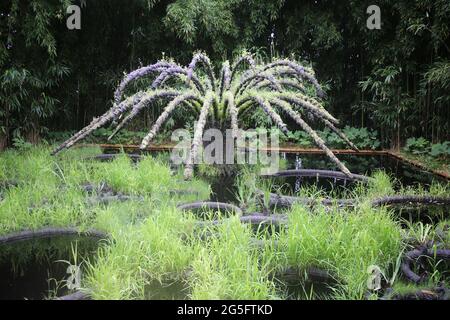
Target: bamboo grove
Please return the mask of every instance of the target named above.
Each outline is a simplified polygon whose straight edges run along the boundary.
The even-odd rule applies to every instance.
[[[410,137],[423,137],[432,142],[441,142],[449,139],[449,53],[449,33],[450,3],[445,0],[396,1],[380,0],[382,30],[368,30],[366,26],[366,10],[372,1],[309,1],[277,0],[245,1],[212,0],[199,1],[131,0],[83,1],[81,30],[67,30],[65,8],[70,4],[82,5],[80,0],[7,0],[0,3],[0,84],[0,149],[11,144],[17,136],[34,143],[48,131],[77,130],[112,106],[111,94],[125,71],[133,70],[164,57],[188,64],[193,51],[201,49],[211,57],[215,70],[220,69],[219,61],[234,59],[245,47],[259,59],[268,62],[277,57],[291,57],[312,64],[321,84],[326,84],[328,110],[345,123],[355,127],[366,127],[377,130],[384,147],[400,147]],[[153,114],[147,114],[145,125],[154,122]]]

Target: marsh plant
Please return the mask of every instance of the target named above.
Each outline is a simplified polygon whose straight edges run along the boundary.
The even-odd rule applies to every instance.
[[[373,174],[367,185],[357,185],[348,193],[354,201],[354,208],[327,207],[319,205],[313,207],[299,203],[291,208],[276,208],[270,213],[285,218],[285,223],[276,227],[244,224],[238,215],[219,215],[215,212],[203,211],[201,216],[191,211],[180,212],[176,204],[208,199],[211,189],[202,180],[183,181],[183,168],[173,175],[163,157],[144,156],[139,163],[134,163],[124,154],[109,162],[98,162],[89,157],[100,152],[98,147],[90,149],[75,148],[57,157],[50,157],[48,148],[33,147],[25,151],[11,150],[0,154],[0,181],[17,181],[16,185],[5,190],[0,201],[0,235],[26,230],[36,230],[46,227],[73,226],[82,231],[93,229],[109,233],[110,239],[71,246],[66,239],[41,240],[40,245],[35,241],[25,242],[18,247],[3,246],[0,250],[0,262],[8,262],[19,272],[34,258],[45,263],[61,260],[63,279],[55,275],[45,290],[50,289],[50,299],[69,286],[78,291],[89,293],[93,299],[158,299],[163,297],[163,291],[191,299],[286,299],[294,296],[283,285],[288,282],[283,276],[285,270],[295,269],[299,276],[296,280],[301,286],[311,268],[327,271],[334,279],[326,293],[304,286],[299,294],[301,299],[362,299],[379,297],[387,283],[398,294],[422,288],[427,289],[437,287],[442,282],[448,287],[448,267],[437,258],[430,257],[425,260],[430,279],[419,285],[408,283],[399,267],[405,252],[431,241],[448,248],[450,242],[450,222],[448,218],[431,227],[419,221],[407,224],[402,222],[396,211],[384,206],[374,208],[370,205],[375,198],[395,194],[394,181],[382,171]],[[256,166],[245,166],[236,179],[236,197],[241,208],[247,213],[258,212],[260,204],[256,196],[257,189],[264,192],[264,206],[268,207],[267,196],[275,186],[268,180],[260,177]],[[141,200],[113,201],[106,204],[88,203],[85,197],[90,196],[82,187],[88,181],[96,185],[104,182],[116,190],[132,195],[139,195]],[[380,271],[382,290],[374,290],[380,286],[368,287],[369,268],[374,265]],[[432,184],[427,192],[432,195],[441,196],[449,194],[449,185]],[[306,186],[299,191],[305,197],[329,197],[314,186],[308,190]],[[426,191],[416,187],[400,189],[402,194],[418,195]]]
[[[260,108],[268,119],[275,124],[283,133],[288,134],[289,130],[282,116],[292,119],[301,129],[305,131],[345,175],[351,176],[350,172],[342,162],[338,160],[322,139],[307,122],[318,118],[327,127],[334,132],[351,147],[357,150],[355,146],[337,126],[339,121],[324,109],[321,102],[324,93],[316,78],[313,70],[289,59],[276,60],[267,64],[257,64],[250,54],[244,53],[232,63],[224,61],[217,77],[210,59],[203,53],[196,53],[188,66],[184,67],[171,61],[161,60],[154,64],[140,68],[126,75],[115,92],[113,107],[63,143],[54,150],[54,154],[72,146],[94,131],[110,122],[119,122],[111,138],[146,108],[150,108],[160,101],[167,104],[147,135],[143,138],[140,148],[145,149],[177,109],[183,109],[186,114],[195,114],[197,121],[194,127],[194,133],[186,163],[184,175],[187,180],[193,177],[194,161],[203,144],[203,133],[208,122],[222,130],[230,125],[232,132],[232,139],[239,137],[239,118]],[[145,77],[152,77],[152,84],[147,88],[126,96],[126,90],[131,83]]]

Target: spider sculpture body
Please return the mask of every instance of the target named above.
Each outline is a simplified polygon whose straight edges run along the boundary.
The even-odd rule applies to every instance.
[[[196,157],[202,142],[203,131],[208,120],[223,127],[230,123],[233,137],[237,137],[239,130],[238,119],[253,108],[261,108],[264,112],[282,132],[288,133],[288,128],[281,116],[289,117],[311,136],[317,146],[321,148],[343,173],[351,177],[351,173],[346,167],[332,152],[311,126],[307,123],[306,119],[318,119],[338,135],[353,149],[358,150],[337,126],[339,122],[321,106],[320,100],[323,96],[323,92],[312,70],[290,60],[277,60],[267,64],[257,65],[249,54],[242,55],[232,65],[226,60],[222,65],[219,79],[216,78],[210,59],[204,53],[196,53],[188,67],[183,67],[173,62],[163,61],[138,69],[126,75],[114,93],[114,106],[98,118],[94,118],[92,122],[54,150],[53,154],[70,147],[87,136],[95,130],[111,122],[117,125],[112,137],[143,110],[152,106],[157,101],[166,101],[167,105],[154,123],[148,134],[141,143],[141,149],[145,149],[177,108],[184,105],[197,114],[197,121],[194,132],[191,148],[185,168],[185,178],[190,179],[193,174],[193,161]],[[137,92],[125,98],[124,91],[132,82],[144,77],[153,77],[153,82],[147,90]]]

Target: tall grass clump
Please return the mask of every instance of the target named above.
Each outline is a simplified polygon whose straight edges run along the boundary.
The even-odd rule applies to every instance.
[[[395,193],[393,181],[395,179],[391,177],[385,172],[380,170],[373,173],[365,190],[361,190],[361,193],[369,197],[378,197],[392,195]]]
[[[4,195],[5,199],[0,202],[0,234],[27,229],[36,229],[47,226],[58,227],[78,227],[82,229],[88,228],[95,219],[86,207],[86,201],[85,197],[79,189],[73,188],[66,188],[61,191],[61,187],[40,182],[26,185],[8,190]]]
[[[191,299],[269,299],[275,297],[275,291],[273,283],[269,279],[269,271],[264,264],[261,264],[260,253],[258,249],[251,243],[252,233],[248,226],[243,226],[237,218],[232,218],[216,228],[213,236],[202,245],[196,258],[192,263],[192,278],[191,282],[193,285]]]
[[[119,229],[112,230],[112,241],[110,245],[100,249],[95,263],[89,265],[84,283],[85,289],[91,293],[94,299],[146,299],[146,286],[155,281],[162,283],[175,280],[183,280],[188,269],[190,262],[195,257],[195,248],[183,242],[180,232],[184,219],[176,209],[167,207],[160,210],[159,214],[154,215],[138,226],[123,226]]]
[[[19,150],[13,150],[2,153],[0,157],[0,175],[4,181],[15,181],[11,186],[2,189],[0,197],[0,234],[27,229],[35,229],[47,226],[58,227],[56,226],[77,227],[85,230],[96,224],[100,212],[109,210],[119,216],[123,225],[145,220],[155,209],[167,204],[208,199],[210,191],[208,184],[196,179],[187,184],[180,175],[172,175],[168,165],[158,158],[146,157],[138,164],[132,163],[124,153],[111,162],[99,162],[85,158],[96,154],[99,150],[95,148],[71,150],[72,158],[67,154],[54,158],[49,155],[49,147],[41,146]],[[87,182],[98,186],[106,183],[116,192],[142,196],[126,203],[113,202],[105,204],[96,203],[95,198],[100,195],[86,193],[83,188]],[[103,221],[103,226],[111,226],[118,221],[112,218],[110,222]]]
[[[3,152],[0,158],[0,181],[8,181],[20,184],[25,183],[29,184],[34,183],[43,184],[55,184],[58,179],[53,170],[54,159],[49,155],[48,150],[50,149],[33,147],[22,150],[10,150]]]
[[[400,229],[386,210],[373,210],[368,207],[362,207],[356,212],[350,212],[339,210],[328,212],[322,207],[317,209],[312,213],[300,206],[295,206],[289,214],[289,227],[280,236],[279,241],[285,253],[284,262],[280,261],[280,265],[294,266],[304,270],[312,267],[327,270],[332,274],[340,284],[335,290],[336,295],[350,299],[363,299],[367,290],[368,266],[377,265],[387,272],[401,251],[402,245]]]
[[[137,194],[151,196],[158,199],[168,200],[169,193],[175,200],[181,196],[187,198],[186,201],[194,195],[194,198],[208,199],[210,191],[209,186],[196,178],[189,182],[184,182],[179,172],[173,175],[167,163],[159,158],[154,159],[150,156],[143,157],[143,159],[137,163],[133,163],[125,154],[121,154],[109,163],[101,163],[97,162],[93,164],[93,180],[98,184],[105,182],[115,190],[129,194]]]

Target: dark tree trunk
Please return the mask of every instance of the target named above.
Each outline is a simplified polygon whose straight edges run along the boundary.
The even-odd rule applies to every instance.
[[[8,144],[8,135],[0,131],[0,152],[6,149],[6,148]]]
[[[38,128],[33,127],[25,133],[25,140],[28,142],[32,144],[37,144],[41,141],[40,132]]]

